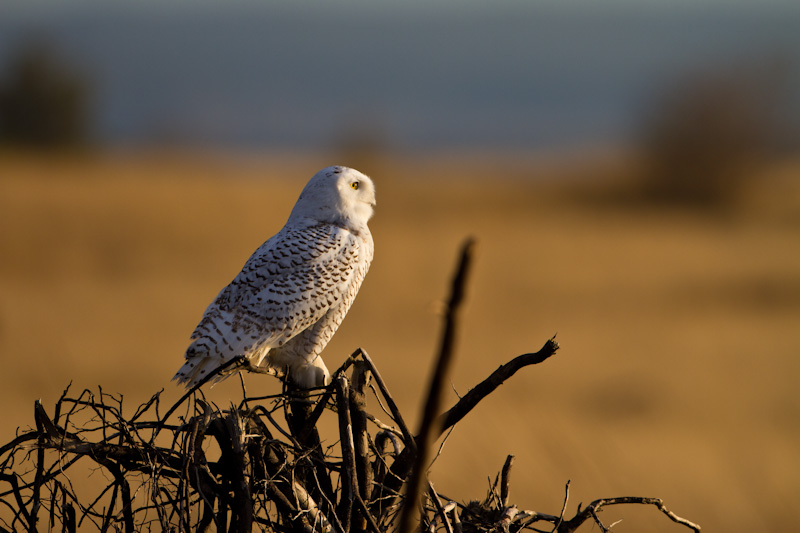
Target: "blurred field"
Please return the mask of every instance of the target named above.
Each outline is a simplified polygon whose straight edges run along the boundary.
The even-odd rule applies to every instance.
[[[479,239],[461,330],[452,387],[460,394],[512,357],[538,348],[557,331],[562,350],[545,364],[522,370],[455,428],[431,474],[439,492],[459,500],[481,497],[508,453],[517,455],[510,497],[520,507],[558,514],[566,480],[572,480],[569,510],[598,497],[637,495],[662,497],[670,509],[712,531],[788,531],[800,523],[800,393],[800,163],[767,168],[735,208],[717,215],[591,201],[604,182],[582,182],[581,177],[625,175],[623,162],[561,164],[559,160],[454,157],[376,161],[362,169],[375,178],[379,205],[372,225],[377,257],[353,309],[324,355],[330,369],[359,345],[368,351],[381,369],[402,410],[414,424],[437,340],[440,302],[446,292],[458,245],[467,234]],[[49,410],[66,385],[122,393],[130,410],[164,387],[164,406],[179,395],[169,380],[179,366],[190,334],[206,305],[260,243],[280,228],[305,181],[318,169],[334,162],[324,156],[238,157],[117,154],[44,160],[0,154],[0,405],[0,443],[9,441],[17,427],[33,424],[33,401],[40,397]],[[651,508],[620,508],[603,511],[606,525],[624,516],[615,531],[684,531]],[[214,388],[210,396],[223,407],[240,393],[237,379]],[[262,375],[246,378],[250,392],[275,392],[278,382]]]

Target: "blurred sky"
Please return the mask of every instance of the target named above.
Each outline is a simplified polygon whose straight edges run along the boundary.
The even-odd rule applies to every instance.
[[[537,149],[555,146],[624,143],[634,138],[642,117],[659,93],[683,77],[721,69],[758,72],[758,65],[777,61],[788,70],[786,115],[800,122],[800,2],[793,0],[742,1],[636,0],[511,1],[370,2],[358,0],[336,2],[244,1],[198,1],[4,0],[0,5],[0,76],[15,53],[27,42],[44,41],[58,50],[59,55],[86,75],[92,84],[94,136],[104,145],[170,143],[238,148],[323,148],[337,145],[350,136],[369,136],[393,147],[419,149],[486,147]]]

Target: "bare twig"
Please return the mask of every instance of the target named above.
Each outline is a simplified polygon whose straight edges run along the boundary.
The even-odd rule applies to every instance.
[[[369,365],[371,373],[381,392],[391,412],[393,418],[400,428],[403,436],[404,445],[410,449],[412,453],[416,453],[416,441],[410,432],[403,418],[401,413],[388,389],[381,375],[376,366],[366,351],[360,350],[363,360]]]
[[[226,374],[226,371],[233,366],[238,366],[252,372],[265,373],[271,373],[270,371],[254,367],[250,361],[246,356],[240,356],[229,360],[216,368],[201,379],[185,393],[181,397],[167,412],[161,419],[160,423],[164,424],[180,405],[190,397],[194,392],[199,390],[204,385],[210,381],[219,379]],[[159,434],[160,426],[153,435],[153,440]]]
[[[465,395],[450,409],[441,416],[440,425],[442,431],[454,425],[470,412],[477,404],[523,367],[543,362],[550,357],[558,350],[559,346],[555,339],[551,337],[538,352],[521,355],[506,364],[502,365],[487,378],[473,388]]]
[[[603,526],[596,514],[603,506],[625,504],[638,504],[653,505],[673,521],[686,527],[698,533],[701,531],[700,526],[690,521],[676,515],[667,509],[662,500],[658,498],[636,497],[618,497],[614,498],[597,499],[578,512],[572,519],[561,522],[555,531],[559,533],[570,533],[574,531],[589,518],[594,518],[602,528]]]
[[[440,516],[445,527],[446,533],[454,533],[453,528],[445,512],[447,512],[433,486],[429,480],[428,485],[428,489],[430,497],[436,508],[437,515]],[[431,522],[431,526],[435,526],[435,515]]]
[[[568,504],[569,496],[569,489],[571,480],[568,480],[565,485],[565,494],[561,510],[559,514],[558,520],[555,524],[553,531],[557,531],[560,527],[564,519],[564,514],[566,510]]]
[[[381,529],[375,520],[367,505],[360,495],[356,493],[356,503],[360,511],[365,518],[370,531],[373,533],[382,533]]]

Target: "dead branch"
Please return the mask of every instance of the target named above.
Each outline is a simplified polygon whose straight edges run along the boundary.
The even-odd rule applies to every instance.
[[[508,455],[501,472],[501,493],[500,497],[502,506],[507,506],[510,490],[510,472],[515,456],[511,455]]]
[[[413,465],[406,486],[406,497],[398,528],[399,533],[411,533],[413,519],[418,507],[417,505],[429,448],[433,440],[441,431],[440,424],[436,424],[436,418],[438,414],[445,382],[453,357],[458,314],[464,295],[467,276],[471,260],[471,254],[474,243],[473,239],[468,239],[462,246],[456,272],[453,278],[450,296],[445,316],[444,325],[438,356],[429,387],[426,401],[423,408],[420,430],[414,441],[418,448],[412,461]]]
[[[523,367],[541,363],[553,355],[560,348],[554,337],[547,341],[543,347],[537,352],[520,355],[506,364],[502,365],[489,376],[464,395],[457,403],[441,416],[441,432],[454,425],[470,412],[477,404],[490,394]]]
[[[593,518],[603,532],[610,531],[610,527],[604,526],[597,516],[597,512],[603,507],[612,505],[629,504],[636,504],[653,505],[673,521],[686,527],[698,533],[701,531],[700,526],[690,521],[680,517],[668,510],[664,504],[662,499],[657,498],[637,497],[614,497],[595,500],[578,512],[572,519],[564,521],[554,530],[558,533],[572,533],[588,519]]]
[[[351,523],[354,497],[357,487],[353,431],[348,403],[349,393],[349,382],[345,376],[340,376],[334,384],[336,388],[337,404],[339,419],[339,427],[342,456],[340,502],[337,511],[337,515],[343,523],[344,533],[349,533]]]
[[[446,533],[454,533],[453,528],[447,516],[447,509],[443,506],[441,501],[432,484],[428,482],[429,497],[434,504],[436,509],[436,513],[431,520],[431,526],[429,527],[429,531],[435,531],[436,515],[440,516],[445,529]]]
[[[353,382],[349,392],[348,403],[350,418],[352,425],[353,447],[357,485],[357,494],[362,501],[370,496],[372,490],[374,475],[371,465],[369,453],[370,452],[366,410],[367,406],[365,391],[369,375],[368,367],[364,361],[356,361],[353,366],[352,378]],[[367,518],[359,508],[360,521],[355,528],[360,531],[365,530]]]
[[[0,531],[126,531],[249,531],[323,533],[405,533],[420,524],[431,532],[458,533],[469,531],[516,533],[538,522],[549,523],[555,533],[569,533],[591,519],[604,531],[611,529],[597,517],[601,507],[622,504],[652,504],[673,521],[699,532],[697,525],[668,511],[660,499],[635,497],[598,499],[566,519],[569,483],[559,516],[524,510],[510,503],[512,456],[508,456],[485,501],[460,505],[437,494],[425,474],[426,457],[432,442],[468,414],[484,398],[523,367],[542,362],[554,354],[559,345],[551,338],[539,352],[522,355],[501,366],[441,415],[440,398],[453,354],[459,306],[463,299],[472,246],[469,240],[463,247],[453,281],[438,354],[418,434],[413,436],[372,358],[358,348],[333,375],[332,385],[322,390],[299,390],[288,384],[281,394],[249,398],[243,385],[241,402],[224,411],[206,401],[199,386],[186,393],[161,416],[159,391],[126,419],[122,396],[87,390],[72,398],[67,385],[50,417],[41,402],[34,402],[35,429],[24,432],[0,447]],[[106,483],[90,496],[79,495],[70,480],[87,472],[103,470]],[[337,414],[338,434],[323,436],[318,421],[327,409]],[[371,400],[390,418],[380,422],[369,410]],[[427,484],[425,503],[420,507],[415,487]],[[236,359],[216,372],[229,372],[246,363]],[[422,508],[419,522],[413,517]],[[370,376],[376,386],[367,386]]]
[[[366,351],[360,349],[360,354],[363,359],[368,365],[372,376],[377,384],[382,395],[386,403],[389,407],[394,421],[398,424],[402,433],[404,445],[409,448],[416,455],[416,440],[411,434],[403,419],[402,415],[376,366]]]
[[[438,417],[441,427],[438,432],[438,436],[461,420],[484,398],[490,394],[520,369],[526,366],[541,363],[554,354],[559,347],[557,342],[550,338],[539,352],[524,354],[503,365],[464,396],[450,409]],[[383,488],[384,492],[398,494],[400,487],[409,475],[413,466],[413,462],[417,456],[410,450],[404,450],[392,464],[386,483]],[[379,499],[378,512],[382,516],[395,501],[391,499]]]

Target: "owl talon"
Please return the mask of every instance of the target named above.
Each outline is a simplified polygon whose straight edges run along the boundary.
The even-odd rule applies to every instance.
[[[249,357],[245,356],[238,356],[236,365],[241,370],[254,373],[262,374],[277,375],[277,372],[273,369],[268,367],[264,367],[258,366],[253,364]]]

